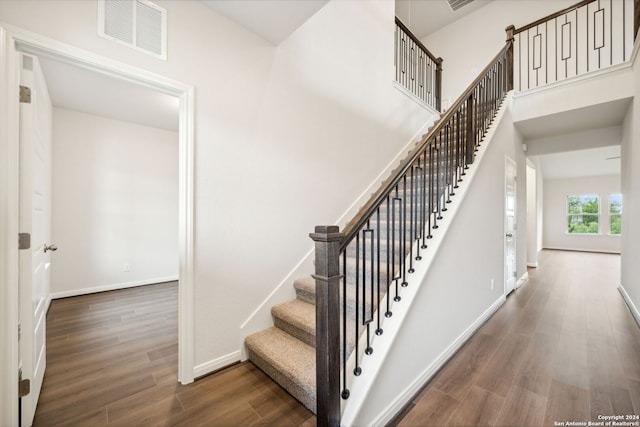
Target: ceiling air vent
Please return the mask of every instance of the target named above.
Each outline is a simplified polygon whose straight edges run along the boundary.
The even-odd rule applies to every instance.
[[[98,0],[98,34],[102,37],[118,42],[166,61],[166,32],[167,14],[166,9],[162,8],[147,0]]]
[[[450,7],[454,12],[470,3],[474,1],[475,0],[446,0]]]

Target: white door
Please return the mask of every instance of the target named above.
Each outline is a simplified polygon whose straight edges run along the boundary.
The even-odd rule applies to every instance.
[[[516,167],[516,163],[508,157],[505,157],[505,238],[504,249],[505,259],[505,296],[514,290],[516,282],[516,243],[517,215]]]
[[[37,57],[21,54],[21,86],[30,88],[30,101],[20,100],[20,174],[19,178],[20,212],[19,223],[20,233],[30,233],[30,248],[20,250],[19,260],[20,336],[19,350],[22,379],[30,379],[30,393],[21,398],[21,426],[28,426],[32,424],[46,366],[46,314],[48,302],[51,258],[51,181],[51,129],[52,105]]]

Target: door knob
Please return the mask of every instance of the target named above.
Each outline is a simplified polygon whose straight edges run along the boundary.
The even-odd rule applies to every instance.
[[[56,245],[55,244],[47,245],[45,242],[44,249],[45,254],[48,251],[56,251],[58,249]]]
[[[512,233],[508,233],[507,232],[506,237],[509,238],[513,237]]]

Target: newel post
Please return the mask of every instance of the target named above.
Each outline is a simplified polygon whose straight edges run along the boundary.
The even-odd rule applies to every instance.
[[[506,42],[509,43],[509,47],[507,51],[507,68],[506,72],[507,78],[507,90],[509,91],[514,89],[514,64],[513,66],[514,58],[514,44],[515,28],[512,24],[505,29],[506,33]]]
[[[436,61],[436,88],[437,92],[436,101],[436,107],[437,111],[441,112],[442,110],[442,72],[442,66],[443,60],[440,56]]]
[[[342,276],[340,274],[340,246],[344,235],[339,230],[339,226],[315,226],[315,233],[309,234],[315,243],[315,272],[314,277],[316,285],[316,396],[317,427],[335,427],[340,425],[340,334],[339,287]]]

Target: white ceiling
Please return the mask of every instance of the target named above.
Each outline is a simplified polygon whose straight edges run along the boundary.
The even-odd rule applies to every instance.
[[[610,175],[617,175],[621,173],[620,148],[622,133],[621,125],[631,102],[628,98],[581,108],[547,116],[543,116],[518,122],[514,125],[522,135],[527,146],[529,155],[538,155],[544,179],[576,178],[580,177]],[[619,158],[606,160],[613,157]]]
[[[143,86],[111,77],[70,64],[44,57],[39,57],[40,62],[54,107],[64,108],[115,119],[178,132],[178,98],[148,88]]]
[[[541,138],[549,136],[587,130],[621,125],[623,121],[630,104],[631,98],[627,98],[580,108],[546,116],[542,116],[531,119],[523,120],[515,123],[515,126],[525,139],[530,139]]]
[[[232,1],[226,0],[202,0],[205,5],[274,44],[278,45],[326,4],[329,0],[236,0]]]
[[[278,45],[326,4],[329,0],[202,0],[205,5],[274,44]],[[486,5],[493,0],[476,0],[453,13],[446,0],[396,0],[396,14],[412,31],[419,39]]]
[[[420,39],[453,22],[489,4],[492,0],[475,0],[471,3],[453,12],[446,0],[396,0],[396,16]]]
[[[621,170],[621,163],[620,156],[621,148],[619,144],[614,146],[602,147],[585,150],[574,151],[543,155],[539,156],[542,174],[545,179],[557,179],[574,178],[590,176],[619,175]]]

